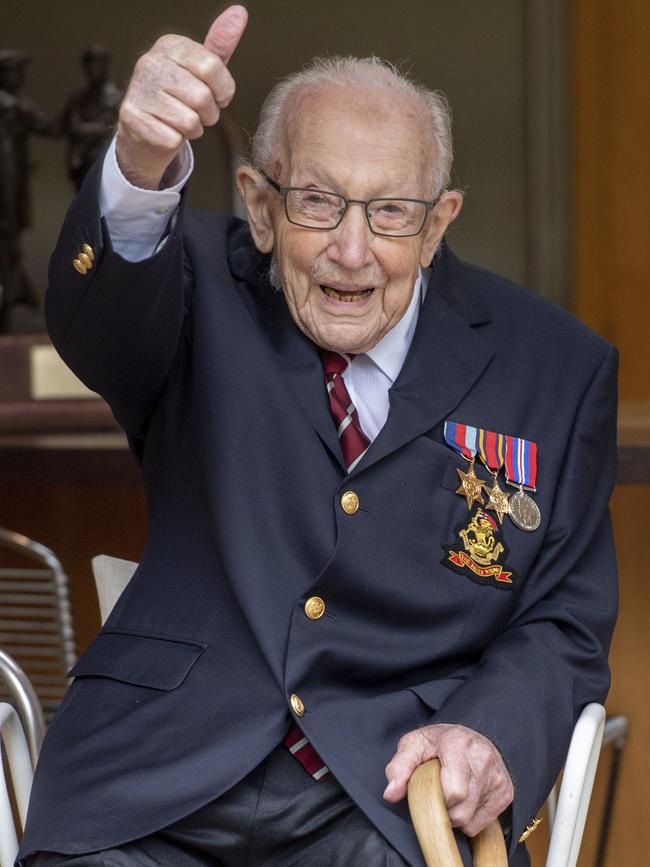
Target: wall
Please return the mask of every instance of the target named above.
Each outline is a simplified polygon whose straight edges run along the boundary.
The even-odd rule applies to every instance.
[[[647,298],[650,281],[650,162],[647,157],[650,132],[648,85],[650,78],[650,11],[646,0],[629,0],[617,5],[601,0],[575,0],[573,14],[573,154],[573,193],[574,309],[578,316],[621,349],[620,395],[624,402],[644,402],[650,411],[650,378],[647,358],[650,310]]]
[[[446,91],[454,110],[457,153],[455,184],[467,190],[466,206],[451,237],[456,248],[463,256],[521,282],[525,279],[524,196],[524,111],[523,4],[518,0],[494,0],[488,4],[459,0],[454,3],[406,0],[397,6],[388,0],[334,0],[325,4],[286,0],[249,0],[250,26],[231,64],[239,89],[233,108],[247,131],[255,128],[259,106],[271,83],[317,53],[379,54],[394,62],[403,62],[426,84]],[[175,0],[119,0],[82,6],[72,0],[47,3],[36,0],[2,0],[0,7],[0,46],[20,48],[32,56],[26,92],[51,113],[60,110],[68,95],[82,84],[78,58],[89,43],[100,42],[114,54],[114,78],[124,83],[138,54],[163,32],[181,32],[200,40],[216,12],[226,4],[208,0],[180,3]],[[33,183],[37,220],[25,240],[31,270],[39,285],[44,286],[47,260],[71,194],[63,169],[64,151],[62,142],[34,140],[33,151],[36,166]],[[227,203],[228,186],[223,165],[215,154],[210,135],[197,147],[198,169],[192,192],[193,204],[203,207]]]

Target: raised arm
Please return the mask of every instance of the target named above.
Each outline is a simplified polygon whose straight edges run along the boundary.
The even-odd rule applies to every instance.
[[[214,21],[203,44],[177,35],[163,36],[137,63],[120,112],[115,148],[107,155],[129,195],[118,201],[117,211],[106,207],[106,170],[102,181],[102,165],[96,165],[69,211],[51,261],[45,310],[51,337],[63,358],[88,386],[106,397],[121,424],[132,438],[141,435],[175,358],[190,302],[190,287],[183,285],[182,214],[171,217],[175,206],[163,208],[151,198],[166,194],[158,192],[179,167],[187,169],[179,155],[209,125],[218,121],[220,111],[233,97],[235,85],[226,66],[247,24],[247,12],[242,6],[231,6]],[[145,226],[144,254],[132,255],[119,239],[139,235]],[[157,244],[166,229],[166,243]],[[110,194],[115,194],[115,184],[108,184]],[[116,246],[111,234],[115,228]]]

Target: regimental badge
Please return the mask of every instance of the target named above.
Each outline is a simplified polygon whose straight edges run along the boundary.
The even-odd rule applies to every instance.
[[[504,562],[508,555],[508,549],[502,537],[500,528],[495,519],[484,510],[477,508],[472,517],[460,522],[454,530],[454,541],[447,547],[443,546],[445,553],[441,561],[443,565],[455,572],[469,578],[477,583],[503,589],[515,590],[517,583],[517,576],[513,569]]]

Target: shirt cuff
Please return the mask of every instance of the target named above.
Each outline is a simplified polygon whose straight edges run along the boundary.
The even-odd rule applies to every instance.
[[[187,182],[193,170],[194,160],[191,148],[187,141],[179,154],[179,165],[172,185],[161,190],[149,190],[140,188],[130,183],[121,172],[116,155],[116,139],[114,138],[105,156],[102,171],[99,202],[101,215],[105,218],[110,233],[113,249],[127,261],[139,261],[148,258],[156,252],[166,227],[179,204],[181,191]]]

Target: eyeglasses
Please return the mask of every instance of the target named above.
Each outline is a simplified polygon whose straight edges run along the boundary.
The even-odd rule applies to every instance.
[[[313,188],[286,187],[279,184],[267,176],[264,172],[260,172],[265,179],[284,199],[286,216],[289,222],[300,227],[327,230],[336,228],[342,221],[350,204],[362,204],[370,230],[377,235],[391,237],[406,237],[418,235],[423,227],[428,214],[440,200],[442,193],[433,201],[407,198],[375,198],[367,201],[348,199],[336,193]]]

